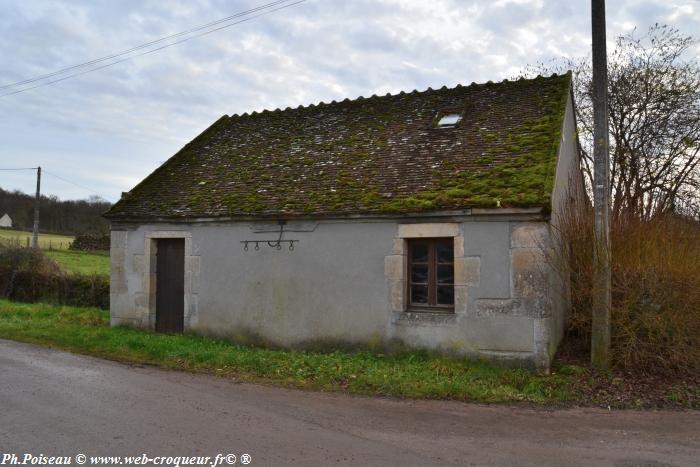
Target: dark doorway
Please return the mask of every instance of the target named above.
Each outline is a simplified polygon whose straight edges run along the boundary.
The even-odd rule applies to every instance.
[[[156,331],[167,333],[183,333],[184,321],[184,239],[157,239],[156,298]]]

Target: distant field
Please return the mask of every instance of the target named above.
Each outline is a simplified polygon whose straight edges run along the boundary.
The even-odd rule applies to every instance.
[[[46,255],[58,264],[65,272],[72,273],[110,275],[110,258],[108,252],[88,252],[65,250],[45,250]]]
[[[39,247],[43,249],[59,249],[64,250],[68,248],[74,237],[70,236],[49,234],[39,233]],[[16,230],[0,229],[0,242],[6,243],[9,242],[16,242],[23,246],[27,246],[27,239],[31,242],[32,233],[30,232]]]
[[[110,265],[109,252],[92,252],[74,251],[68,250],[69,245],[75,238],[71,236],[39,233],[39,245],[42,250],[66,272],[72,273],[110,275]],[[28,245],[27,241],[31,242],[31,232],[4,229],[0,229],[0,243],[18,243],[22,246]]]

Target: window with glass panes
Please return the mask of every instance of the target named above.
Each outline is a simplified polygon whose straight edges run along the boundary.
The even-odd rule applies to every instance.
[[[408,239],[408,285],[409,309],[438,309],[442,311],[452,311],[454,307],[454,242],[452,238],[436,238],[432,239]]]

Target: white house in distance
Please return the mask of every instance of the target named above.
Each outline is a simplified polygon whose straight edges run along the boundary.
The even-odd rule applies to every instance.
[[[222,117],[115,203],[106,216],[111,222],[111,323],[169,332],[188,332],[220,336],[236,341],[286,347],[352,346],[369,348],[414,347],[547,369],[562,336],[569,305],[568,280],[554,270],[548,260],[556,247],[557,222],[565,211],[585,198],[580,168],[570,74],[429,90]]]
[[[12,219],[7,213],[0,217],[0,227],[9,228],[13,227],[12,226]]]

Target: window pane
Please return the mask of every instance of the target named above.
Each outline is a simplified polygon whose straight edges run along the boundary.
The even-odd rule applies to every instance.
[[[445,115],[441,116],[438,122],[438,127],[447,127],[454,126],[459,123],[462,118],[463,117],[459,114],[450,113]]]
[[[453,284],[454,280],[453,265],[439,265],[437,269],[437,280],[439,284]]]
[[[437,289],[437,303],[441,305],[454,305],[454,289],[451,285],[449,286],[439,286]]]
[[[420,262],[424,263],[428,261],[428,244],[419,243],[412,243],[411,250],[412,255],[410,260],[413,262]]]
[[[437,255],[437,261],[441,263],[453,263],[454,261],[453,246],[453,242],[441,242],[436,245]]]
[[[428,265],[412,265],[411,270],[411,282],[416,283],[428,283]]]
[[[428,290],[427,286],[419,285],[411,285],[411,303],[427,304],[428,300]]]

